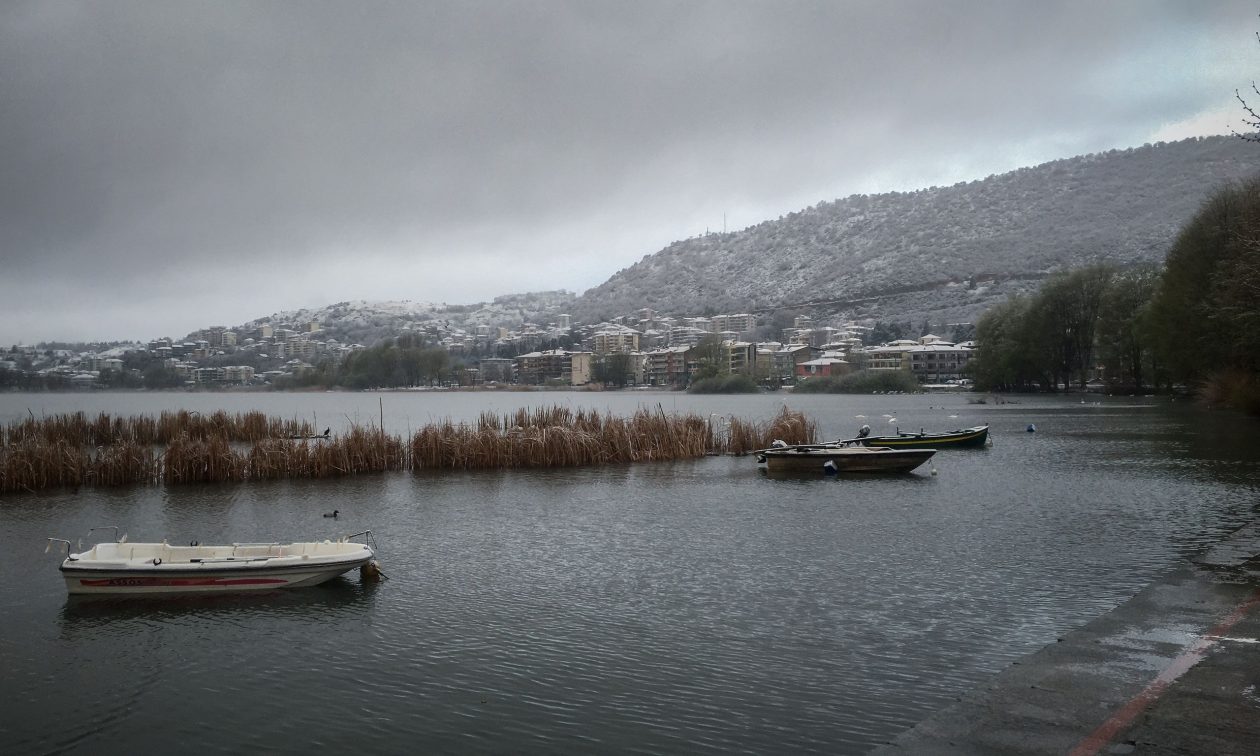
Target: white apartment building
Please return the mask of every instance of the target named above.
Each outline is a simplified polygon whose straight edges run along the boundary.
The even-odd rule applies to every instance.
[[[598,354],[639,352],[641,332],[625,326],[610,324],[604,324],[593,336],[593,351]]]

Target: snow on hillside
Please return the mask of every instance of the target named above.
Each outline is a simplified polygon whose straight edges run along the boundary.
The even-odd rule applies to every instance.
[[[344,301],[318,308],[306,308],[279,312],[243,323],[232,330],[245,334],[255,331],[263,324],[305,330],[312,322],[328,336],[344,342],[370,344],[381,338],[404,331],[424,328],[427,323],[440,323],[447,329],[471,329],[479,325],[513,327],[529,322],[544,325],[566,311],[575,299],[575,294],[562,290],[500,296],[489,302],[460,305],[402,300],[372,301],[362,300]]]

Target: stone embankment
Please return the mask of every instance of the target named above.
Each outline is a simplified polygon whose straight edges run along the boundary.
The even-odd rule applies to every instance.
[[[1184,564],[1119,607],[1008,668],[985,687],[926,720],[873,753],[880,754],[954,754],[971,756],[1025,754],[1068,754],[1078,756],[1101,754],[1260,754],[1260,523],[1245,527],[1191,563]]]

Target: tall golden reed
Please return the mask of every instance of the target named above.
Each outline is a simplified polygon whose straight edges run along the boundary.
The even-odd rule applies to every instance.
[[[257,410],[233,415],[220,411],[206,415],[193,411],[164,411],[156,418],[149,416],[118,418],[102,413],[91,419],[82,412],[61,414],[37,418],[31,417],[0,427],[0,445],[39,441],[98,447],[108,446],[119,443],[168,444],[181,437],[204,440],[214,437],[224,437],[231,442],[252,442],[267,438],[285,438],[311,436],[314,432],[310,424],[305,421],[270,418]]]
[[[423,427],[413,435],[409,445],[411,467],[416,470],[439,469],[480,469],[575,466],[694,458],[715,453],[744,454],[767,445],[776,437],[791,443],[810,443],[816,439],[816,426],[801,414],[785,409],[765,427],[733,418],[717,425],[695,414],[675,415],[641,409],[626,419],[587,410],[572,411],[564,406],[532,410],[521,409],[501,420],[484,412],[475,425],[455,424],[449,421]]]
[[[103,414],[91,419],[80,413],[19,421],[0,430],[0,492],[34,491],[48,488],[156,483],[171,484],[242,481],[254,479],[324,478],[399,470],[543,468],[688,459],[719,453],[745,454],[778,438],[793,444],[815,442],[816,426],[802,414],[785,409],[769,423],[760,424],[733,418],[706,418],[693,414],[668,414],[661,408],[639,410],[629,417],[555,406],[498,415],[484,411],[473,424],[456,424],[448,420],[423,426],[406,441],[371,427],[353,426],[345,433],[330,438],[314,437],[308,423],[270,418],[255,412],[234,415],[218,412],[205,416],[192,412],[162,413],[159,417],[115,418]]]

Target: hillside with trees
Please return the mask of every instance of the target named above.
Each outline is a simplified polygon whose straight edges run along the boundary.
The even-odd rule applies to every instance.
[[[1232,137],[1208,137],[1080,156],[953,186],[875,195],[858,195],[817,205],[737,232],[707,235],[679,241],[624,270],[580,296],[571,309],[576,319],[592,323],[646,306],[665,313],[765,310],[826,301],[817,309],[863,317],[897,316],[915,320],[969,320],[1011,293],[1034,291],[1049,274],[1102,262],[1121,267],[1162,262],[1178,232],[1212,192],[1260,172],[1260,149]]]
[[[1260,412],[1260,177],[1223,190],[1212,197],[1179,235],[1167,259],[1165,268],[1146,317],[1146,336],[1171,381],[1197,386],[1206,399]]]
[[[1260,177],[1222,189],[1202,203],[1198,213],[1180,230],[1163,267],[1097,265],[1054,275],[1034,295],[1012,297],[983,314],[977,325],[978,354],[971,367],[978,388],[1002,390],[1035,390],[1084,384],[1099,364],[1104,367],[1103,379],[1110,387],[1133,391],[1180,387],[1198,394],[1209,401],[1260,413]]]
[[[471,329],[481,325],[494,326],[517,326],[524,322],[546,323],[570,309],[576,295],[564,290],[501,295],[491,301],[465,305],[403,301],[344,301],[318,308],[279,312],[244,323],[233,328],[237,333],[249,333],[263,325],[277,325],[298,326],[312,322],[319,324],[324,337],[347,343],[373,344],[402,332],[440,326],[444,328]]]

